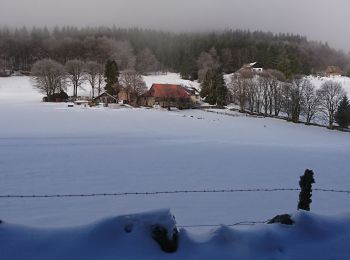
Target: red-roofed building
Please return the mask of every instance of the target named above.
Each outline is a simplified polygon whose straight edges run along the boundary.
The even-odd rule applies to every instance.
[[[142,95],[139,103],[143,106],[151,106],[158,105],[164,107],[176,107],[181,109],[184,108],[189,108],[193,106],[192,95],[191,91],[180,85],[172,84],[153,84],[149,91]]]

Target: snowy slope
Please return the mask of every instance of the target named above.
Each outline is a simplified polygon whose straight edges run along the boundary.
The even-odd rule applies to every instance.
[[[179,236],[179,245],[177,251],[171,254],[161,251],[159,245],[152,239],[150,234],[153,224],[162,225],[172,231],[174,222],[168,211],[161,211],[145,214],[129,215],[106,219],[92,224],[72,228],[54,229],[37,229],[5,223],[0,224],[0,259],[22,260],[71,259],[169,259],[288,259],[348,259],[350,254],[349,242],[350,238],[350,215],[338,217],[326,217],[299,211],[293,215],[294,225],[288,226],[277,224],[269,225],[263,224],[247,230],[237,230],[223,226],[213,230],[204,235],[194,237],[184,229],[180,229]]]
[[[27,77],[0,78],[0,123],[0,194],[59,194],[100,193],[194,189],[294,188],[298,187],[298,178],[307,167],[315,170],[316,188],[349,189],[349,167],[350,141],[349,134],[320,128],[297,125],[274,119],[248,117],[238,114],[232,117],[194,110],[182,111],[161,111],[146,109],[68,108],[66,104],[40,103],[41,95],[34,91]],[[33,199],[0,199],[0,219],[8,222],[41,227],[60,227],[85,224],[111,215],[119,215],[170,207],[180,225],[203,224],[229,224],[241,221],[264,220],[282,212],[292,212],[296,207],[299,192],[289,192],[261,193],[248,192],[227,194],[183,194],[151,196],[142,196]],[[312,209],[315,213],[331,215],[346,211],[350,201],[349,195],[320,192],[314,192]],[[21,94],[10,96],[9,92]]]
[[[320,88],[323,83],[330,80],[340,83],[347,93],[348,96],[350,96],[350,79],[349,77],[341,76],[322,77],[320,77],[308,76],[307,78],[317,87],[315,88]]]
[[[43,96],[35,90],[29,77],[22,77],[17,76],[15,77],[10,77],[0,78],[0,102],[4,103],[5,102],[16,102],[20,103],[27,102],[36,102],[41,101]]]
[[[167,84],[177,84],[186,86],[190,88],[192,88],[199,89],[200,87],[198,82],[196,82],[188,80],[181,79],[180,75],[176,73],[165,73],[167,74],[151,75],[143,76],[143,78],[148,88],[150,88],[154,83]]]
[[[0,102],[12,102],[16,101],[21,102],[35,101],[40,102],[45,94],[38,93],[38,91],[32,86],[33,82],[30,77],[24,76],[13,76],[15,77],[0,78]],[[172,84],[178,84],[186,86],[190,88],[194,88],[199,89],[199,84],[200,83],[181,79],[180,75],[175,73],[169,73],[165,74],[158,74],[143,76],[143,78],[148,89],[155,83]],[[90,97],[91,95],[91,88],[88,82],[84,82],[78,90],[78,95]],[[67,91],[68,95],[73,95],[73,89],[68,83],[68,87]]]
[[[11,77],[0,78],[0,102],[20,103],[27,102],[36,102],[36,103],[40,102],[45,95],[39,92],[33,86],[33,82],[31,78],[26,76],[15,76]],[[85,82],[78,90],[78,96],[90,96],[90,88],[89,84]],[[73,95],[73,89],[68,83],[67,90],[68,95]]]

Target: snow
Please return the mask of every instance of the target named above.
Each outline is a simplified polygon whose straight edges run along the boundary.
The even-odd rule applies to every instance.
[[[83,226],[57,229],[40,229],[5,223],[0,223],[0,250],[1,258],[15,260],[24,259],[31,260],[52,259],[156,259],[306,259],[347,259],[350,253],[348,243],[350,236],[350,215],[339,216],[330,218],[301,211],[293,214],[294,225],[289,226],[278,224],[262,224],[250,230],[239,230],[223,226],[212,230],[205,235],[193,236],[184,229],[180,229],[179,236],[179,245],[176,253],[166,253],[160,250],[159,246],[150,236],[153,225],[161,225],[173,231],[174,220],[169,211],[161,211],[142,214],[113,217]]]
[[[44,95],[37,92],[35,88],[32,86],[33,82],[30,77],[22,76],[15,76],[11,77],[0,78],[0,102],[37,102],[41,100]],[[155,74],[144,76],[143,77],[144,80],[148,89],[155,83],[166,84],[177,84],[187,86],[188,88],[192,88],[199,89],[199,84],[200,83],[181,79],[180,75],[176,73],[168,73],[164,74]],[[91,96],[91,88],[87,82],[84,82],[78,89],[78,96]],[[73,89],[68,83],[68,95],[73,95]]]
[[[169,191],[177,190],[214,189],[297,188],[299,177],[307,167],[315,171],[315,188],[340,189],[349,190],[349,168],[350,134],[317,127],[294,124],[273,118],[255,118],[232,112],[236,116],[228,116],[196,110],[168,111],[149,109],[111,109],[102,107],[88,108],[77,106],[70,108],[64,103],[41,103],[42,95],[35,92],[28,77],[0,78],[0,195],[13,194],[64,194]],[[275,215],[294,211],[297,205],[298,191],[282,192],[262,192],[172,194],[142,196],[51,198],[32,199],[28,198],[14,199],[0,198],[1,220],[5,221],[0,227],[0,251],[26,240],[27,249],[40,247],[49,238],[47,250],[39,250],[43,254],[34,259],[51,259],[46,254],[57,252],[57,258],[66,251],[77,255],[81,245],[87,248],[86,255],[93,257],[93,248],[98,255],[105,250],[117,255],[128,252],[137,258],[138,252],[152,255],[158,248],[147,243],[139,250],[127,250],[127,241],[138,242],[123,236],[111,239],[111,244],[120,243],[122,250],[109,246],[110,233],[102,235],[100,244],[91,236],[97,224],[76,229],[68,229],[64,227],[83,225],[108,217],[169,208],[176,217],[177,225],[209,224],[230,224],[242,221],[257,221],[269,219]],[[280,239],[286,241],[290,235],[297,244],[290,247],[282,247],[287,259],[298,259],[297,255],[320,234],[320,250],[314,254],[329,256],[339,241],[339,253],[349,254],[343,244],[342,235],[348,236],[348,230],[339,227],[337,218],[319,217],[315,217],[318,223],[328,223],[338,231],[339,236],[333,232],[308,234],[297,228],[290,234],[285,227],[260,226],[246,230],[233,231],[224,227],[216,230],[208,241],[200,243],[192,240],[192,232],[199,233],[207,232],[208,228],[182,230],[185,252],[180,255],[192,259],[200,252],[206,252],[209,256],[220,251],[223,255],[222,259],[235,256],[253,260],[253,250],[262,253],[261,258],[279,258]],[[332,215],[348,211],[350,196],[344,193],[313,192],[311,209],[315,214]],[[259,241],[271,239],[272,243],[259,245]],[[15,223],[36,228],[27,228],[6,223]],[[4,233],[8,239],[8,247],[4,246]],[[304,246],[298,239],[304,238],[308,242]],[[53,248],[57,240],[62,250]],[[168,73],[169,81],[176,76]],[[70,245],[72,240],[79,244]],[[304,218],[314,218],[312,214]],[[341,223],[349,223],[348,219]],[[12,250],[8,254],[17,253]]]
[[[337,76],[321,77],[309,76],[307,77],[316,88],[320,88],[323,83],[327,81],[334,81],[340,83],[346,92],[349,97],[350,95],[350,78],[345,76]]]
[[[198,90],[200,89],[200,85],[197,81],[193,81],[181,79],[180,74],[176,73],[168,73],[164,74],[156,74],[144,76],[143,77],[144,80],[148,89],[151,88],[152,84],[156,83],[163,84],[176,84],[183,85],[189,88],[194,88]]]
[[[15,77],[8,77],[0,78],[0,103],[11,102],[15,102],[19,103],[28,102],[37,102],[41,100],[43,96],[34,89],[31,84],[32,83],[29,77],[13,76]]]

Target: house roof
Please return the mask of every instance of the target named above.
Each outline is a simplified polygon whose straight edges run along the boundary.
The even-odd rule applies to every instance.
[[[168,97],[177,98],[190,98],[190,94],[188,90],[182,86],[181,85],[171,84],[153,84],[149,91],[144,95],[147,96],[159,98],[170,98]]]
[[[255,62],[248,64],[247,68],[248,67],[253,68],[263,68],[263,65],[261,63],[257,62]]]
[[[259,62],[251,62],[253,63],[244,64],[237,72],[239,73],[245,71],[253,71],[253,69],[259,69],[264,68],[263,64],[262,64]]]
[[[343,72],[339,66],[329,66],[327,67],[325,72],[329,74],[342,74]]]
[[[93,99],[94,100],[95,100],[103,96],[107,96],[117,101],[118,101],[118,99],[112,95],[108,94],[110,93],[104,92],[102,93]]]

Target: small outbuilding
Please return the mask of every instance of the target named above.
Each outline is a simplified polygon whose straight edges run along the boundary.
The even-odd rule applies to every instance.
[[[118,103],[118,98],[106,92],[104,92],[102,93],[93,99],[94,102],[97,103],[111,104],[112,103]]]

